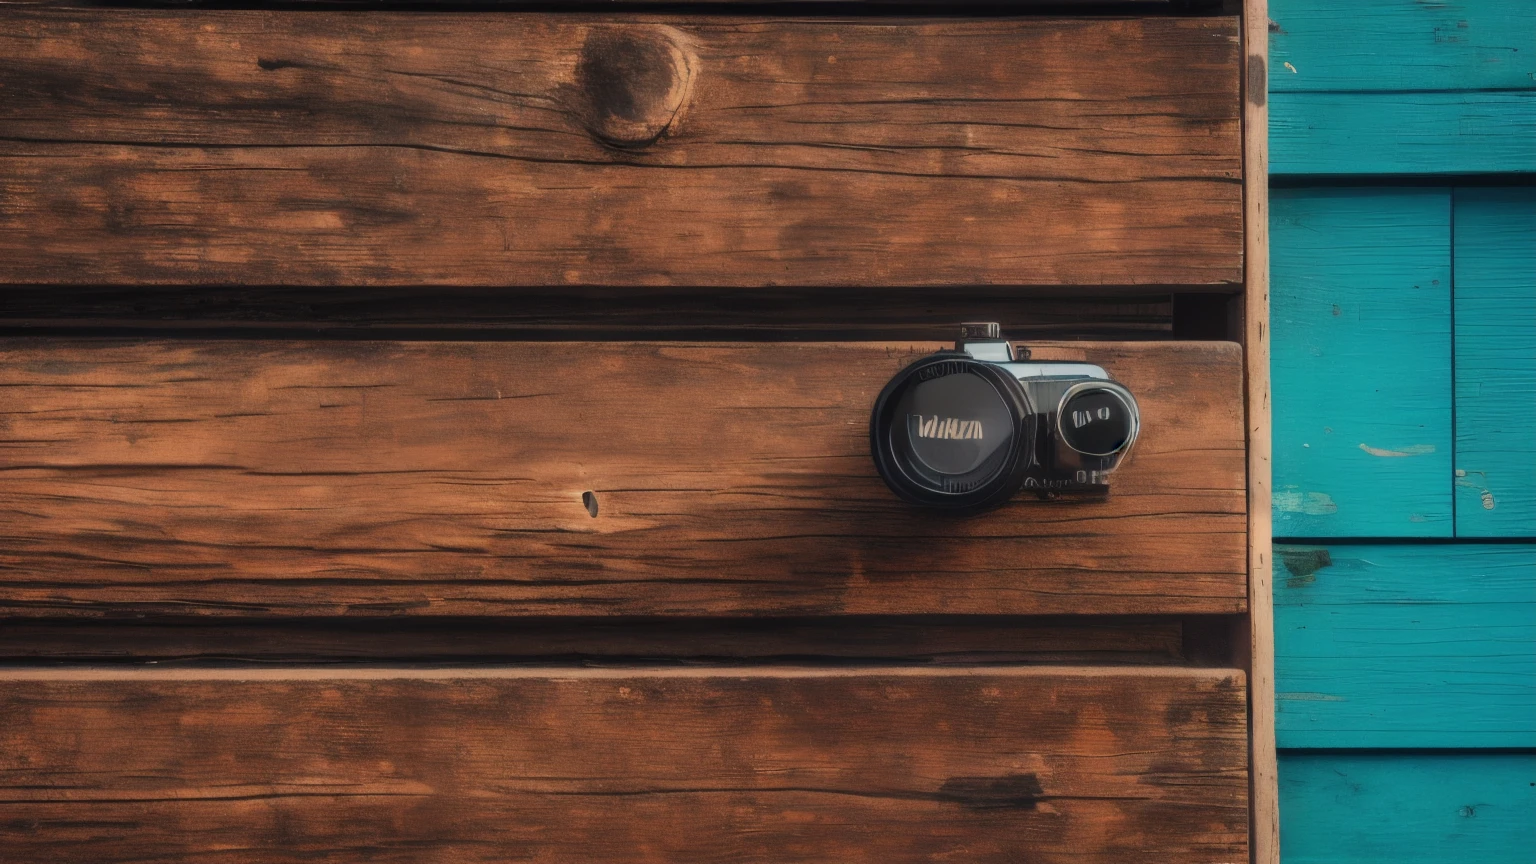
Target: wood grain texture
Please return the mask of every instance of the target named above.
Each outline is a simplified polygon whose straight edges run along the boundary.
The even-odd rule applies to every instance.
[[[1451,861],[1484,864],[1529,864],[1536,838],[1536,754],[1484,754],[1436,755],[1403,753],[1283,754],[1281,765],[1282,813],[1287,864],[1446,864]]]
[[[1245,379],[1244,395],[1248,501],[1248,591],[1247,640],[1238,653],[1245,658],[1250,686],[1249,708],[1251,836],[1252,864],[1281,864],[1275,733],[1274,623],[1272,605],[1272,444],[1270,256],[1270,212],[1268,178],[1267,26],[1269,19],[1266,0],[1243,0],[1245,281],[1242,302]]]
[[[1270,99],[1272,119],[1270,141],[1272,175],[1379,175],[1521,173],[1536,171],[1536,91],[1482,92],[1334,93],[1272,93]]]
[[[589,862],[970,861],[1231,863],[1247,859],[1245,687],[1235,670],[1090,670],[1067,667],[1053,670],[563,670],[227,672],[11,672],[0,681],[0,836],[8,861],[210,861]]]
[[[1448,537],[1452,535],[1452,433],[1450,192],[1443,189],[1276,189],[1272,194],[1273,339],[1275,534],[1284,537]]]
[[[1269,88],[1275,92],[1378,91],[1536,90],[1536,20],[1527,0],[1444,0],[1430,3],[1413,0],[1358,0],[1345,4],[1321,0],[1272,0],[1268,15],[1274,22],[1269,41],[1274,72]]]
[[[1280,565],[1275,593],[1278,638],[1277,677],[1280,746],[1314,748],[1410,747],[1419,748],[1536,747],[1536,545],[1341,545],[1276,547]]]
[[[54,10],[8,7],[0,15],[0,282],[45,284],[554,285],[1239,285],[1242,265],[1238,38],[1235,18],[786,20],[542,15]]]
[[[874,472],[867,441],[870,405],[890,375],[937,344],[375,343],[10,340],[0,344],[0,391],[7,395],[0,446],[1,609],[12,614],[430,615],[1227,613],[1244,609],[1245,509],[1239,351],[1230,343],[1070,343],[1033,345],[1037,357],[1101,362],[1138,395],[1145,431],[1104,501],[1021,501],[977,518],[944,518],[900,504]]]
[[[1456,459],[1455,466],[1456,534],[1461,537],[1536,537],[1536,189],[1457,189],[1454,196],[1455,362]]]

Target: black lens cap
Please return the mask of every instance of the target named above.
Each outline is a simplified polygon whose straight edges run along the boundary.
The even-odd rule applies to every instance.
[[[1071,449],[1081,454],[1091,456],[1110,456],[1131,445],[1137,430],[1136,411],[1128,397],[1117,389],[1098,384],[1080,384],[1068,391],[1062,400],[1057,419],[1059,437]]]
[[[995,365],[977,361],[959,352],[942,352],[909,365],[889,382],[876,401],[871,420],[871,445],[877,469],[889,487],[903,499],[915,504],[950,509],[977,509],[1002,503],[1021,488],[1033,448],[1034,429],[1027,397],[1016,378]]]

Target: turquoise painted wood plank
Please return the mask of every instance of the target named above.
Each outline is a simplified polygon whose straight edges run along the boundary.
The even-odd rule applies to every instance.
[[[1346,175],[1508,173],[1536,171],[1536,91],[1504,92],[1356,93],[1273,93],[1270,98],[1270,174]]]
[[[1458,189],[1454,196],[1455,416],[1456,534],[1463,537],[1536,537],[1536,188],[1496,189]]]
[[[1536,746],[1536,545],[1482,544],[1434,545],[1342,545],[1277,547],[1275,589],[1277,745],[1294,748],[1435,748]]]
[[[1530,0],[1347,0],[1269,0],[1271,91],[1339,91],[1536,89],[1536,15]]]
[[[1271,196],[1271,311],[1272,341],[1274,532],[1277,537],[1450,537],[1452,530],[1450,191],[1442,189],[1276,189]]]
[[[1279,759],[1281,846],[1284,864],[1530,864],[1536,860],[1536,754],[1284,754]]]

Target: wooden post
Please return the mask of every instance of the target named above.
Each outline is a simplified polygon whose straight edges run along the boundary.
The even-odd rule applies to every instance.
[[[1248,482],[1249,558],[1249,671],[1251,764],[1252,860],[1257,864],[1279,864],[1279,824],[1275,729],[1271,516],[1271,429],[1269,321],[1267,56],[1268,38],[1267,0],[1244,0],[1243,24],[1244,58],[1243,141],[1245,245],[1244,283]]]

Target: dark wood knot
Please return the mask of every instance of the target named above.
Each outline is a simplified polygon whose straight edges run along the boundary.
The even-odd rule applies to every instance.
[[[642,25],[593,26],[585,41],[575,70],[583,123],[592,135],[609,146],[626,149],[648,147],[677,126],[689,98],[696,62],[685,46],[683,34],[670,28]]]

